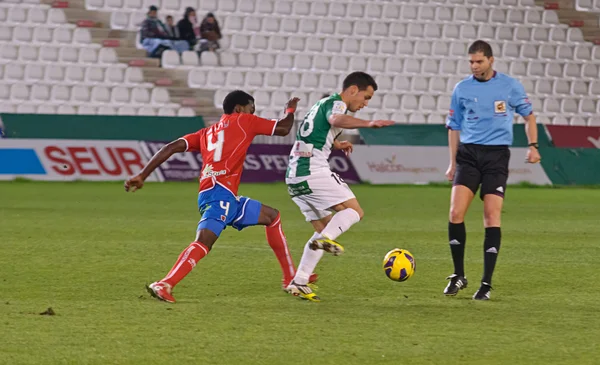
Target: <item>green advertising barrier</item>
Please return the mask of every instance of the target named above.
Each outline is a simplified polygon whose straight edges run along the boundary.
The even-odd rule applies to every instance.
[[[378,129],[360,129],[360,134],[367,145],[392,145],[415,146],[448,146],[448,131],[444,125],[395,125],[390,127]],[[527,147],[527,140],[524,124],[514,124],[513,129],[514,147]],[[550,146],[551,143],[542,124],[538,124],[538,143],[542,146]]]
[[[81,139],[106,140],[172,140],[196,131],[204,127],[203,118],[199,116],[193,117],[129,116],[66,115],[16,114],[0,114],[1,119],[4,125],[5,138]]]
[[[584,148],[579,148],[575,149],[569,148],[540,148],[540,153],[542,157],[541,163],[548,178],[556,185],[593,185],[600,184],[600,149]]]

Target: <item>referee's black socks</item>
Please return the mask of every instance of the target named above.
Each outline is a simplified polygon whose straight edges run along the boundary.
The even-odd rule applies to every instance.
[[[485,229],[484,252],[484,272],[482,282],[484,282],[491,286],[492,278],[498,254],[500,249],[501,241],[501,227],[489,227]]]
[[[460,276],[464,276],[464,259],[466,239],[466,230],[464,222],[460,223],[453,223],[449,222],[448,229],[449,244],[450,246],[453,261],[454,265],[454,273]]]

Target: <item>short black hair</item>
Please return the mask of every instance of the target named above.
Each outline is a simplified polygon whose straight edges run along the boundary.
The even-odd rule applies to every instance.
[[[149,7],[149,12],[154,11],[158,11],[158,8],[155,6],[153,5]]]
[[[224,98],[223,105],[223,110],[225,114],[233,114],[236,104],[237,105],[245,106],[255,101],[253,97],[247,93],[241,90],[236,90],[231,92]]]
[[[343,90],[345,90],[351,86],[356,85],[360,91],[366,90],[369,86],[373,87],[375,92],[378,88],[377,84],[372,76],[364,72],[353,72],[346,77],[343,82]]]
[[[483,53],[485,57],[492,57],[493,53],[492,48],[490,44],[482,40],[477,40],[471,44],[468,50],[468,54]]]
[[[173,19],[173,16],[169,15],[165,17],[167,18],[165,19]]]

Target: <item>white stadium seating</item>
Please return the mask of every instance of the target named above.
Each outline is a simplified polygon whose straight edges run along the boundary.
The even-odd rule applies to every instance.
[[[215,106],[220,107],[220,99],[228,91],[239,87],[258,92],[259,112],[271,116],[282,107],[272,102],[275,95],[303,92],[328,93],[339,88],[340,80],[350,70],[364,70],[373,74],[380,85],[380,90],[367,109],[370,113],[402,111],[412,121],[425,115],[423,121],[441,123],[448,106],[448,98],[460,76],[470,74],[465,52],[470,40],[479,38],[491,41],[498,59],[495,68],[519,78],[531,93],[535,91],[540,102],[537,114],[554,116],[561,111],[575,119],[580,109],[579,104],[597,99],[587,85],[599,77],[600,53],[597,46],[584,42],[581,31],[559,23],[556,13],[536,6],[533,1],[464,1],[360,3],[348,1],[228,1],[217,4],[215,12],[223,28],[222,50],[219,54],[205,53],[199,59],[194,52],[186,52],[180,57],[173,52],[164,52],[163,61],[165,67],[189,70],[188,81],[189,87],[215,90]],[[170,4],[164,11],[175,14],[181,12],[183,5]],[[571,82],[579,82],[578,88],[571,88]],[[195,6],[191,0],[185,6]],[[573,121],[581,123],[581,116]],[[105,9],[106,3],[98,8]]]
[[[36,0],[1,0],[0,5],[0,112],[59,114],[82,114],[173,115],[179,114],[180,105],[171,103],[168,91],[145,81],[142,69],[119,62],[119,58],[114,48],[105,48],[93,40],[92,30],[69,23],[65,10],[51,7]],[[128,14],[128,27],[137,26],[144,14]],[[100,3],[119,11],[119,1],[109,0]],[[143,1],[128,1],[129,5],[145,5]],[[195,114],[186,107],[182,113],[186,115]]]
[[[275,118],[290,95],[302,95],[301,113],[324,94],[337,91],[344,76],[351,70],[364,70],[374,75],[380,88],[368,106],[358,114],[364,117],[392,118],[401,123],[443,123],[451,93],[456,83],[470,73],[465,51],[473,39],[485,39],[493,45],[496,58],[495,69],[511,74],[522,82],[542,122],[578,125],[598,125],[600,109],[600,47],[585,41],[581,29],[560,23],[556,12],[536,5],[535,0],[397,0],[383,1],[319,0],[85,0],[87,10],[109,13],[111,29],[137,32],[149,5],[159,6],[161,16],[172,15],[178,20],[189,5],[200,13],[214,12],[221,25],[223,36],[219,53],[204,52],[200,57],[194,52],[165,51],[162,57],[162,67],[186,71],[189,87],[214,91],[214,103],[217,108],[228,91],[239,88],[253,92],[257,101],[258,114]],[[65,10],[52,8],[35,0],[4,0],[0,7],[0,111],[58,113],[142,115],[188,115],[194,111],[172,103],[167,90],[146,82],[141,69],[120,63],[117,52],[94,42],[91,30],[68,23]],[[600,13],[600,0],[575,0],[578,9]]]

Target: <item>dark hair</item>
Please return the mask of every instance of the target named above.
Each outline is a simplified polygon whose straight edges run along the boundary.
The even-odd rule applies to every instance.
[[[490,44],[486,42],[481,40],[477,40],[470,45],[468,50],[468,54],[483,53],[485,57],[492,57],[493,53],[492,48]]]
[[[378,88],[377,84],[372,76],[364,72],[353,72],[346,77],[343,82],[343,91],[353,85],[357,86],[360,91],[366,90],[369,86],[373,87],[375,92]]]
[[[193,12],[195,12],[195,9],[191,7],[187,7],[185,10],[184,17],[184,19],[187,19],[188,18],[190,13]]]
[[[236,90],[231,92],[224,98],[223,105],[223,110],[225,114],[233,114],[236,104],[237,105],[245,106],[254,101],[253,97],[247,93],[241,90]]]
[[[167,14],[166,19],[173,19],[173,16],[169,15],[168,16]]]
[[[155,6],[153,5],[149,7],[149,12],[154,11],[158,11],[158,8]]]

